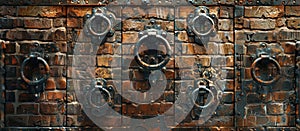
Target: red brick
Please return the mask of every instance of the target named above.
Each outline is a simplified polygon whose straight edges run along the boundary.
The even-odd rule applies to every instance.
[[[52,24],[52,20],[50,19],[32,18],[34,19],[24,19],[24,24],[25,28],[41,29],[47,29],[51,28]]]
[[[15,16],[17,11],[17,7],[15,6],[0,6],[0,16],[6,16],[7,15],[11,16]]]
[[[230,19],[219,19],[218,22],[218,29],[224,31],[234,30],[233,29],[233,21]]]
[[[20,6],[18,9],[18,16],[33,16],[50,17],[61,17],[66,15],[65,12],[65,7],[59,6]]]
[[[92,12],[92,8],[90,7],[80,7],[76,6],[78,7],[69,7],[67,8],[68,16],[71,17],[83,17],[87,14],[91,14]]]
[[[273,115],[280,115],[284,113],[284,105],[281,103],[271,103],[267,105],[267,110],[268,114]]]
[[[53,26],[56,27],[65,27],[66,25],[66,21],[67,23],[66,18],[55,18],[53,21]]]
[[[245,7],[245,16],[248,17],[256,17],[260,18],[263,17],[270,18],[274,18],[283,16],[284,12],[284,6],[249,6]]]
[[[39,109],[38,104],[22,104],[18,106],[17,109],[17,114],[38,114],[39,112],[38,111]]]
[[[234,13],[233,12],[234,9],[232,8],[234,7],[222,6],[220,8],[220,17],[223,18],[233,18]]]
[[[60,105],[56,103],[41,103],[40,106],[40,113],[46,115],[53,115],[60,114],[64,112],[64,106],[62,105]]]
[[[288,16],[300,16],[299,10],[300,12],[300,6],[285,6],[285,14]]]
[[[48,90],[52,90],[56,88],[56,84],[54,78],[48,78],[46,84],[46,88],[44,89]]]
[[[15,113],[14,104],[12,103],[5,103],[5,114],[14,114]]]
[[[83,28],[83,18],[67,18],[67,27],[72,28]]]
[[[275,29],[276,21],[272,19],[250,19],[250,28],[253,29],[259,29],[266,30]]]
[[[58,92],[47,92],[47,99],[50,101],[63,101],[63,100],[65,96],[65,92],[60,91]]]
[[[138,33],[136,32],[123,32],[122,35],[122,43],[137,43],[138,39]]]

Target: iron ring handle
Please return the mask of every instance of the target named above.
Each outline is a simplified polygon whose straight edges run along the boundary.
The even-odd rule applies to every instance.
[[[164,46],[165,46],[167,51],[166,56],[163,61],[157,64],[149,64],[143,61],[139,54],[139,49],[143,42],[144,41],[150,36],[146,35],[145,35],[140,38],[140,39],[137,43],[134,50],[136,58],[137,58],[137,62],[144,67],[151,69],[157,69],[161,68],[166,65],[169,61],[171,56],[171,47],[169,43],[163,36],[159,35],[155,35],[155,38],[157,38],[163,41]]]
[[[193,20],[191,22],[191,26],[194,33],[199,36],[206,36],[210,34],[214,29],[214,25],[215,25],[214,21],[211,19],[213,18],[211,18],[205,14],[202,13],[193,18]],[[195,21],[199,18],[201,17],[204,17],[208,19],[212,24],[212,28],[210,28],[210,30],[204,33],[201,33],[196,30],[195,25]]]
[[[214,97],[213,92],[209,89],[205,87],[207,86],[200,86],[192,92],[192,101],[195,106],[199,108],[203,108],[202,109],[207,107],[211,105],[213,103]],[[200,105],[196,103],[196,100],[194,98],[195,94],[197,94],[201,88],[202,89],[203,89],[209,92],[210,95],[211,93],[212,98],[208,103],[203,106]]]
[[[92,106],[96,108],[100,108],[104,106],[105,105],[99,106],[98,106],[92,102],[92,94],[91,96],[92,92],[96,91],[96,89],[100,89],[98,90],[103,91],[108,95],[108,101],[107,99],[108,103],[111,103],[112,96],[111,96],[109,91],[107,89],[100,87],[102,88],[94,88],[87,94],[89,98],[89,102]]]
[[[92,35],[97,36],[101,36],[105,35],[110,31],[112,24],[109,18],[101,13],[96,13],[96,14],[92,16],[88,21],[87,19],[87,24],[88,30]],[[96,19],[96,17],[101,17],[99,18],[103,20],[104,19],[107,23],[108,21],[108,26],[105,30],[105,31],[98,33],[93,30],[91,24],[94,19]]]
[[[42,62],[45,67],[46,73],[41,79],[37,80],[31,80],[26,77],[24,73],[24,69],[25,67],[33,57],[28,57],[30,58],[26,58],[23,62],[21,66],[21,77],[28,85],[32,85],[33,86],[38,85],[45,82],[49,77],[50,73],[50,68],[47,62],[41,57],[37,57],[37,60]]]
[[[279,80],[281,73],[281,68],[279,64],[274,58],[267,56],[263,56],[258,58],[252,63],[251,68],[251,72],[252,76],[254,79],[256,81],[262,84],[268,85],[273,83],[277,81],[278,80]],[[277,76],[273,79],[268,81],[264,80],[263,80],[259,78],[258,77],[255,72],[255,67],[256,69],[257,64],[259,61],[263,61],[264,60],[269,60],[270,62],[276,66],[278,75],[275,75]]]

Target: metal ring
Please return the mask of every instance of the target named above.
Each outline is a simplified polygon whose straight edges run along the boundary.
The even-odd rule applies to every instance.
[[[214,97],[213,92],[209,89],[205,87],[207,86],[200,86],[192,92],[192,100],[195,106],[199,108],[205,108],[211,105],[214,99]],[[208,103],[203,106],[200,105],[196,103],[196,100],[194,99],[194,95],[199,92],[200,89],[203,89],[209,92],[210,95],[211,93],[212,98],[211,99]]]
[[[191,22],[192,31],[197,35],[201,36],[205,36],[210,34],[214,29],[214,25],[215,25],[214,21],[211,19],[213,18],[211,18],[205,14],[201,13],[203,14],[199,14],[198,16],[194,17],[194,18]],[[196,30],[195,25],[195,21],[199,18],[201,17],[205,17],[206,18],[211,22],[212,26],[209,31],[205,32],[206,33],[201,33]]]
[[[50,72],[50,68],[48,64],[43,58],[39,57],[37,57],[37,60],[42,62],[43,63],[45,67],[46,73],[41,79],[37,80],[29,80],[24,74],[24,68],[26,65],[27,64],[30,62],[28,61],[34,57],[28,57],[30,58],[26,58],[23,62],[21,66],[21,78],[29,85],[38,85],[45,82],[49,77]]]
[[[144,67],[151,69],[157,69],[161,68],[167,64],[169,62],[171,54],[171,47],[169,43],[165,38],[160,35],[155,35],[155,38],[162,40],[164,45],[165,46],[167,51],[166,56],[163,61],[157,64],[149,64],[143,61],[140,56],[139,53],[139,49],[145,39],[148,39],[149,35],[145,35],[140,38],[140,39],[137,43],[134,50],[136,58],[137,58],[138,63]]]
[[[112,24],[109,18],[104,15],[101,13],[96,13],[96,14],[91,17],[91,18],[87,20],[87,24],[88,30],[91,34],[97,36],[101,36],[105,35],[110,31]],[[107,29],[106,27],[105,31],[99,33],[94,31],[92,28],[91,24],[93,20],[94,20],[98,17],[100,17],[101,20],[105,20],[108,24]]]
[[[101,105],[103,106],[98,106],[92,102],[92,92],[96,91],[96,89],[99,89],[101,93],[103,91],[108,95],[108,99],[107,102],[111,102],[112,97],[111,97],[110,93],[107,89],[103,88],[94,88],[86,95],[90,98],[88,100],[90,104],[90,105],[96,108],[100,108],[105,106],[105,104]]]
[[[252,76],[254,79],[256,81],[262,84],[268,85],[273,83],[277,81],[281,76],[281,68],[279,64],[276,60],[271,57],[267,56],[263,56],[258,58],[252,63],[251,68],[251,72]],[[264,61],[262,60],[267,60],[274,64],[276,66],[278,75],[275,75],[277,76],[273,79],[268,81],[264,80],[263,80],[259,78],[258,77],[255,72],[255,67],[256,69],[257,63],[260,61]]]

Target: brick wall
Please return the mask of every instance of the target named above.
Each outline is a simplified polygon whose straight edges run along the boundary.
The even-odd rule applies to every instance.
[[[123,115],[133,117],[144,118],[162,113],[170,107],[175,101],[178,84],[186,85],[194,85],[194,78],[199,78],[196,66],[192,69],[187,68],[179,69],[174,62],[181,60],[190,65],[199,64],[220,68],[226,77],[222,78],[226,84],[220,104],[209,120],[203,125],[197,125],[198,121],[189,115],[175,130],[187,129],[192,130],[266,130],[270,131],[281,130],[297,130],[296,125],[299,112],[298,95],[299,89],[299,76],[296,72],[299,67],[299,28],[300,14],[298,10],[299,6],[291,6],[288,2],[283,5],[275,3],[253,3],[229,1],[212,2],[208,1],[204,3],[197,1],[195,5],[206,5],[210,10],[210,14],[215,14],[218,20],[218,34],[207,43],[208,49],[216,50],[205,50],[204,46],[196,44],[194,37],[188,34],[186,19],[188,14],[195,10],[188,5],[183,6],[156,6],[149,8],[133,7],[121,8],[118,4],[127,4],[120,0],[109,3],[116,6],[110,7],[116,16],[118,25],[113,36],[109,36],[105,43],[98,47],[87,44],[82,44],[82,55],[76,60],[82,63],[92,62],[96,64],[95,72],[88,72],[84,70],[80,72],[72,72],[72,65],[75,45],[83,30],[86,14],[91,14],[93,7],[98,6],[103,6],[108,2],[62,0],[64,1],[31,1],[9,2],[1,1],[0,12],[0,35],[1,43],[0,48],[0,76],[2,66],[6,72],[0,79],[0,86],[4,88],[3,98],[0,105],[1,110],[0,117],[1,127],[6,128],[29,127],[54,127],[62,130],[66,128],[74,129],[99,128],[88,118],[75,95],[74,82],[78,80],[72,77],[72,73],[87,73],[81,76],[91,73],[98,77],[104,78],[114,86],[112,80],[112,70],[119,68],[113,67],[112,60],[119,53],[117,49],[122,49],[119,58],[126,59],[133,57],[134,43],[138,41],[138,32],[144,29],[144,25],[149,24],[150,18],[154,18],[159,25],[170,34],[168,38],[174,51],[171,57],[171,61],[167,64],[165,74],[168,80],[166,90],[158,102],[151,104],[144,104],[136,105],[131,102],[121,98],[119,94],[115,94],[113,109]],[[20,67],[24,59],[29,55],[30,51],[37,43],[44,49],[47,56],[46,60],[50,67],[50,77],[46,83],[44,92],[36,99],[33,93],[28,92],[29,86],[20,78]],[[261,44],[265,44],[276,54],[274,58],[280,65],[283,71],[282,76],[278,81],[271,85],[263,86],[254,81],[251,75],[251,65],[255,58],[253,56]],[[136,89],[145,88],[145,80],[133,61],[130,69],[121,71],[137,74],[132,78]],[[126,90],[130,80],[120,79],[123,86],[122,90]],[[92,50],[97,52],[96,58],[91,60],[87,57]],[[140,1],[132,1],[133,4],[141,4]],[[168,5],[168,1],[160,4]],[[184,75],[179,79],[178,74]],[[163,13],[156,13],[159,9]]]

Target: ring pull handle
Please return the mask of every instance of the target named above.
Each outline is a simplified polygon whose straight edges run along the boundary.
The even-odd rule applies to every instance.
[[[139,33],[140,34],[140,38],[136,45],[135,46],[134,50],[135,56],[136,59],[138,64],[142,66],[144,68],[150,70],[154,70],[163,68],[169,61],[171,57],[172,51],[170,44],[166,38],[166,32],[156,29],[148,29],[144,31]],[[162,43],[166,50],[166,53],[163,55],[158,55],[151,57],[145,55],[145,59],[143,59],[139,52],[139,50],[143,45],[143,44],[152,42],[155,41]]]
[[[101,108],[105,106],[105,102],[103,105],[100,99],[104,96],[106,97],[106,99],[104,98],[108,105],[113,105],[113,98],[112,93],[113,89],[112,86],[107,86],[107,83],[105,79],[101,78],[96,78],[92,84],[92,90],[89,91],[87,95],[89,102],[92,107],[100,109]],[[95,100],[95,97],[97,97],[96,99],[96,103],[94,100]],[[96,96],[94,96],[95,93]],[[102,104],[102,105],[98,105],[101,104]]]
[[[193,13],[189,14],[188,19],[187,17],[188,29],[187,31],[189,35],[194,35],[195,39],[195,41],[199,44],[206,44],[209,40],[209,38],[216,35],[217,28],[216,23],[218,23],[217,19],[215,15],[216,14],[209,14],[209,10],[207,7],[203,6],[200,6],[196,8]]]
[[[21,77],[28,85],[32,86],[36,86],[46,82],[47,78],[48,79],[50,75],[50,68],[48,64],[45,59],[42,59],[44,58],[38,56],[33,53],[29,56],[31,57],[26,58],[21,65]],[[42,78],[35,80],[31,80],[25,76],[24,70],[26,65],[30,63],[31,62],[34,61],[38,63],[39,62],[40,62],[44,65],[45,69],[45,73]]]
[[[102,40],[107,36],[113,36],[114,32],[113,27],[115,23],[116,19],[115,15],[107,10],[106,8],[102,7],[100,8],[93,8],[92,13],[93,14],[87,14],[85,17],[85,22],[84,33],[91,38],[93,44],[102,44]]]
[[[198,86],[197,88],[193,90],[191,95],[193,104],[198,108],[202,108],[200,109],[206,108],[212,104],[215,98],[214,94],[210,88],[209,90],[209,80],[205,79],[200,79],[197,84]],[[203,104],[205,105],[200,105],[200,104],[196,102],[198,101],[202,102],[200,103]],[[210,101],[205,101],[208,100]]]
[[[276,60],[268,55],[262,55],[254,61],[251,66],[251,73],[254,80],[259,83],[265,85],[269,85],[274,83],[280,79],[281,75],[281,69],[280,65],[277,60]],[[266,61],[273,64],[276,68],[277,72],[277,74],[273,79],[269,80],[263,80],[256,75],[256,69],[258,65],[258,63],[262,62],[265,61]]]

